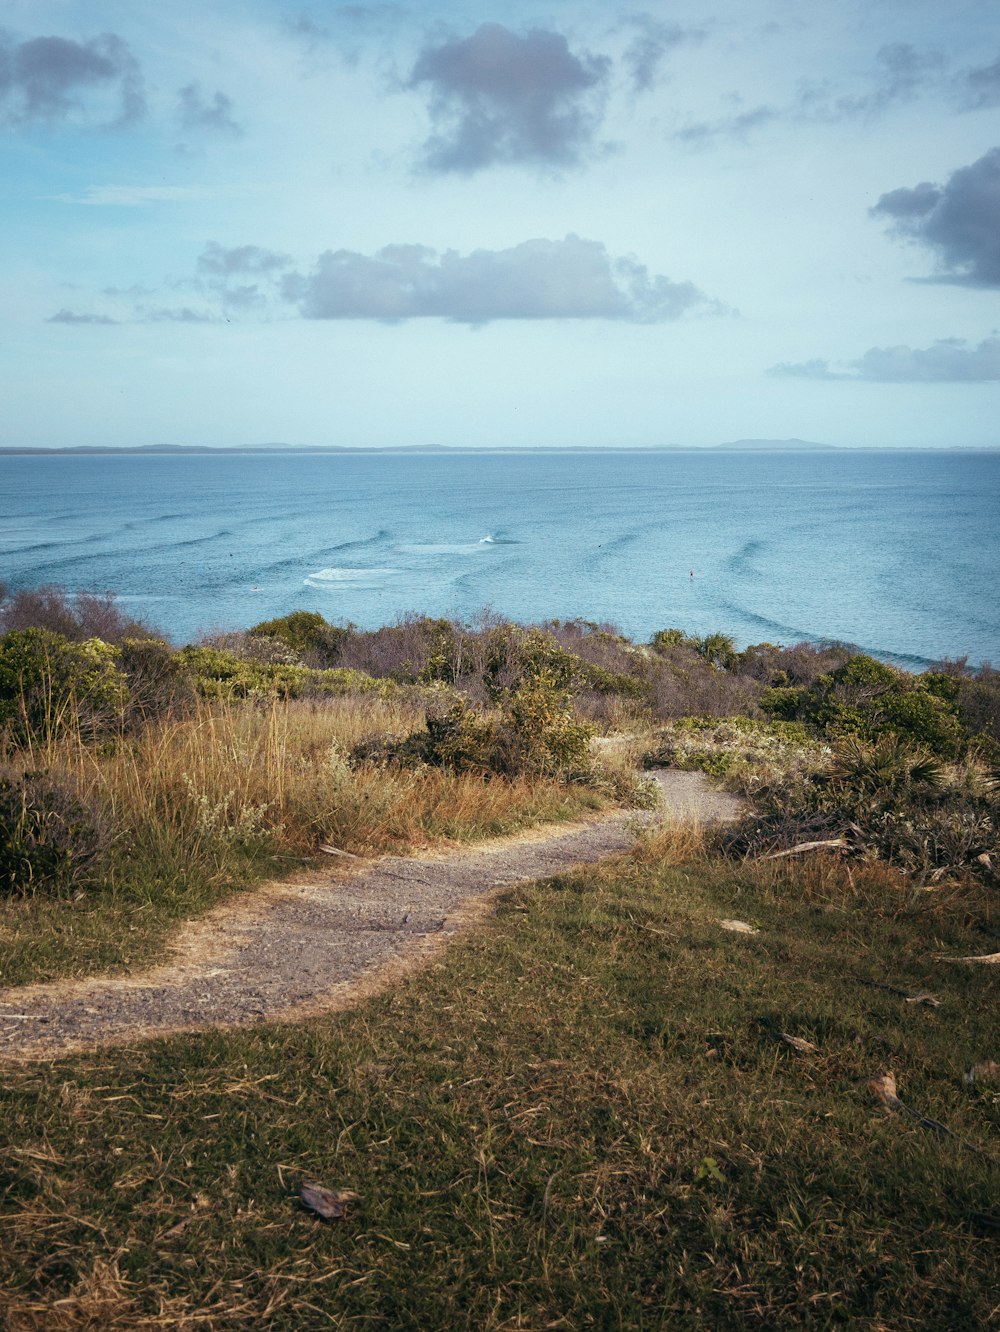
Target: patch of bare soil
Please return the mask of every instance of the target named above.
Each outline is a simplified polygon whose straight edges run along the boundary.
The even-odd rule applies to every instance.
[[[632,847],[639,827],[659,821],[713,823],[735,817],[739,800],[711,787],[700,772],[662,771],[654,775],[664,796],[659,810],[619,812],[586,823],[545,829],[467,849],[416,858],[386,857],[347,868],[339,860],[332,870],[274,883],[217,909],[180,930],[166,963],[133,976],[67,981],[0,991],[0,1059],[37,1060],[181,1032],[304,1018],[349,1007],[427,961],[454,933],[486,915],[494,893],[515,883],[543,878]]]

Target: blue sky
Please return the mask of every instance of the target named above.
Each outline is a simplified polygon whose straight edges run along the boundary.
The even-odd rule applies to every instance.
[[[652,5],[480,4],[129,3],[5,0],[0,35],[0,140],[3,146],[5,336],[0,341],[4,407],[0,445],[194,444],[608,446],[709,445],[740,437],[801,437],[844,445],[1000,445],[1000,27],[994,0],[864,0]]]

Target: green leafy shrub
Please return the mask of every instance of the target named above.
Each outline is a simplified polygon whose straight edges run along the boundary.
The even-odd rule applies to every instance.
[[[322,668],[334,666],[339,660],[343,646],[349,635],[348,629],[332,625],[318,612],[299,610],[282,617],[260,623],[252,627],[248,633],[252,637],[278,639],[299,656],[307,660],[307,664]]]
[[[121,724],[129,697],[126,679],[119,663],[119,649],[97,639],[75,644],[59,634],[42,628],[11,632],[0,638],[0,727],[15,744],[49,740],[74,726],[91,735]]]
[[[773,718],[803,721],[822,735],[833,737],[853,736],[872,742],[882,735],[893,734],[944,758],[957,757],[967,736],[958,714],[957,693],[939,673],[913,677],[862,654],[802,688],[779,687],[766,690],[759,700],[762,711]]]
[[[98,812],[81,801],[64,786],[44,773],[2,771],[0,775],[0,895],[28,895],[41,890],[57,892],[64,891],[82,882],[110,842],[108,827]]]
[[[496,709],[487,713],[474,707],[464,698],[446,697],[442,706],[429,708],[425,730],[375,751],[369,746],[354,752],[355,759],[421,762],[458,772],[475,772],[509,777],[528,775],[588,779],[592,770],[589,747],[595,728],[575,718],[569,696],[552,674],[542,669],[537,676],[521,680],[515,688],[506,691]]]

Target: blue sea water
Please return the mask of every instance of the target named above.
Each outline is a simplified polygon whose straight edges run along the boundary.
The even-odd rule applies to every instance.
[[[433,454],[16,456],[0,457],[0,580],[16,588],[54,582],[71,590],[114,590],[125,607],[184,642],[202,633],[246,626],[297,608],[317,609],[329,619],[373,627],[409,612],[467,616],[486,606],[520,620],[577,616],[614,623],[638,639],[675,624],[692,633],[727,632],[740,642],[840,639],[917,668],[945,655],[1000,661],[1000,454],[908,451],[787,453],[686,452],[644,453],[610,450],[604,453]]]

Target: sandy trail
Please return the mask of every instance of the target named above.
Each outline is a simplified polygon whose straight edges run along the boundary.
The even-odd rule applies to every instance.
[[[629,849],[639,828],[659,821],[712,823],[734,817],[739,801],[711,787],[701,773],[662,771],[654,775],[664,798],[658,810],[618,812],[572,826],[552,827],[474,847],[411,858],[388,857],[272,883],[225,904],[183,927],[173,942],[169,960],[140,974],[57,982],[0,991],[0,1059],[37,1060],[181,1032],[303,1018],[348,1007],[426,961],[455,932],[483,916],[497,889],[543,877]]]

